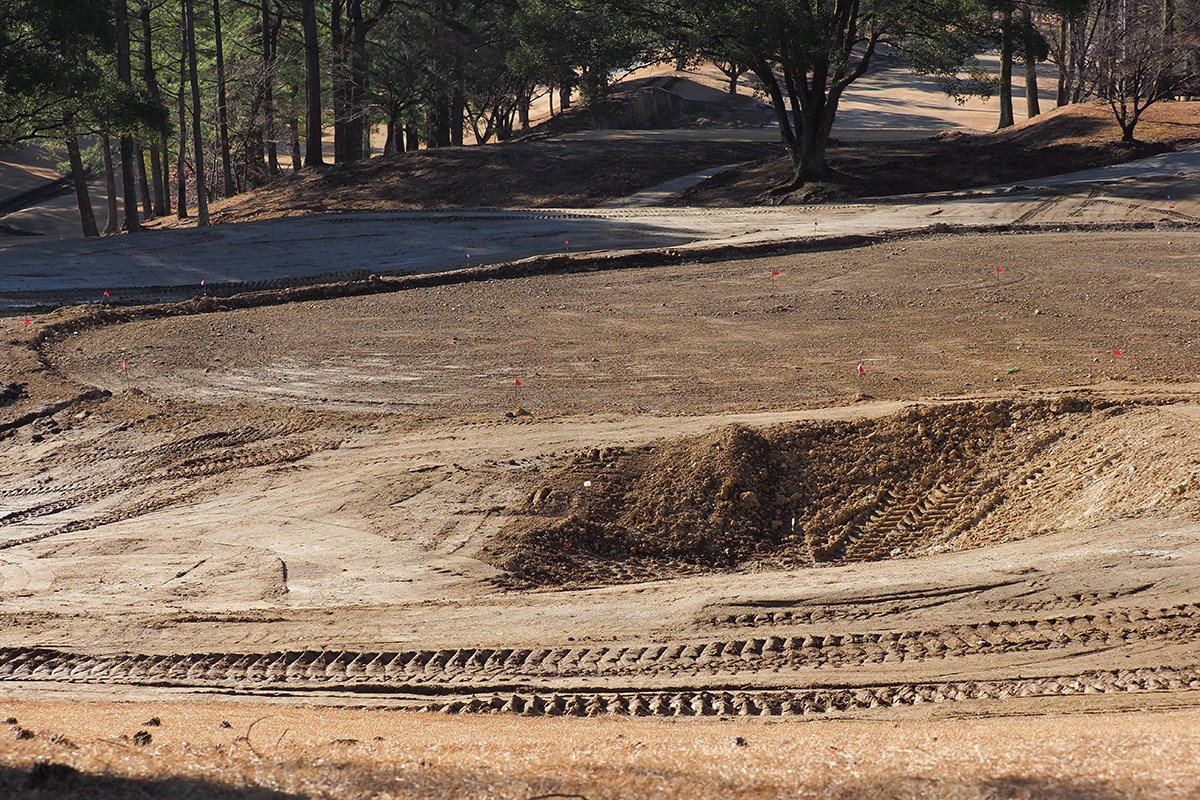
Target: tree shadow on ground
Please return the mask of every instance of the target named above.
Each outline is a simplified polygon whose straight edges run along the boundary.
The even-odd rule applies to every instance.
[[[150,800],[184,800],[303,800],[308,796],[281,792],[261,787],[236,787],[192,777],[138,778],[81,772],[65,764],[50,762],[39,762],[29,769],[0,766],[0,796],[12,800]]]
[[[853,798],[876,798],[880,800],[915,800],[919,798],[942,797],[962,798],[968,800],[1124,800],[1133,797],[1154,797],[1157,793],[1153,788],[1133,785],[1118,787],[1106,782],[1064,779],[1045,776],[1007,776],[997,777],[935,779],[920,777],[900,777],[884,782],[857,782],[840,785],[822,795],[839,800],[849,800]]]

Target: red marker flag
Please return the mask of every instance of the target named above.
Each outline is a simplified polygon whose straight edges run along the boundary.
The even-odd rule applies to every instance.
[[[771,272],[772,277],[778,276],[781,274],[779,270],[775,270]]]
[[[1113,351],[1113,355],[1119,357],[1123,355],[1122,351],[1118,349]]]
[[[127,363],[124,359],[122,362],[122,370],[127,370]]]
[[[515,386],[519,388],[523,385],[520,379],[518,378],[519,379],[515,379]]]
[[[27,316],[24,321],[24,324],[27,329],[29,327],[31,323],[29,317]]]
[[[108,290],[106,290],[103,292],[103,296],[106,298],[110,298],[110,294]]]
[[[1002,267],[998,267],[997,270],[996,270],[998,274],[1002,274],[1004,270],[1003,269]]]
[[[865,370],[864,366],[861,362],[858,363],[856,371],[859,376],[865,376]]]
[[[203,288],[206,284],[206,279],[202,279],[200,283],[200,284]]]

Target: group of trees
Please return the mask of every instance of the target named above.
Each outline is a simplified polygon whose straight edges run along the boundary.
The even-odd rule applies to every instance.
[[[64,143],[76,182],[85,233],[97,233],[85,186],[88,169],[104,169],[109,187],[109,227],[137,230],[140,219],[172,213],[207,223],[207,200],[264,184],[285,171],[324,165],[323,131],[333,128],[333,161],[342,163],[370,157],[372,129],[386,128],[385,153],[503,139],[529,124],[532,99],[547,95],[565,109],[576,95],[589,105],[604,104],[612,76],[637,63],[702,55],[720,65],[735,89],[740,75],[750,72],[775,108],[783,140],[793,152],[795,183],[821,176],[826,146],[841,98],[887,47],[918,71],[943,76],[952,93],[1000,92],[1002,126],[1012,124],[1013,65],[1024,64],[1030,115],[1038,113],[1037,64],[1048,59],[1059,68],[1058,104],[1101,98],[1110,103],[1129,141],[1144,107],[1173,91],[1178,78],[1195,72],[1179,44],[1199,0],[0,0],[0,148],[39,137]],[[992,49],[1001,55],[998,79],[974,67],[974,55]]]

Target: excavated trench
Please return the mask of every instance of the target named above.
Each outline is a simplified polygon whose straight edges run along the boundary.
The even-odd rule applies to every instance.
[[[484,551],[512,586],[598,585],[668,577],[697,572],[782,568],[870,561],[986,545],[1073,526],[1084,526],[1131,516],[1200,517],[1200,438],[1194,418],[1173,407],[1115,403],[1061,396],[1052,400],[976,402],[915,406],[892,416],[869,420],[790,424],[759,430],[735,426],[711,434],[632,448],[600,448],[580,453],[510,511],[511,522]]]

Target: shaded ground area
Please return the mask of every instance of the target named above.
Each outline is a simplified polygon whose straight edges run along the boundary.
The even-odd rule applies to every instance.
[[[493,207],[590,207],[708,167],[761,158],[782,149],[777,145],[749,142],[571,142],[530,141],[483,147],[468,147],[421,151],[302,173],[273,186],[213,205],[214,222],[262,219],[328,211],[393,211]]]
[[[1161,103],[1151,108],[1137,129],[1139,144],[1120,144],[1120,132],[1107,106],[1078,105],[1061,108],[1003,131],[980,134],[949,132],[918,141],[843,144],[829,148],[829,178],[817,183],[810,183],[783,196],[771,192],[790,175],[790,157],[779,157],[731,170],[674,197],[669,205],[726,207],[773,203],[804,203],[953,190],[1022,181],[1129,161],[1200,142],[1200,102]]]
[[[617,720],[446,719],[435,716],[347,710],[192,704],[168,708],[156,703],[12,703],[0,707],[34,737],[6,744],[0,791],[13,800],[56,798],[228,798],[234,800],[385,797],[457,800],[468,797],[526,800],[533,797],[621,800],[632,797],[696,799],[734,796],[754,800],[789,796],[894,800],[935,796],[955,800],[1037,797],[1046,800],[1110,800],[1191,796],[1200,789],[1198,763],[1200,716],[1196,711],[1091,715],[1060,718],[944,720],[896,725],[891,722],[840,722],[806,726]],[[145,746],[131,743],[139,729],[153,737]],[[161,718],[161,726],[146,727],[143,722]]]

